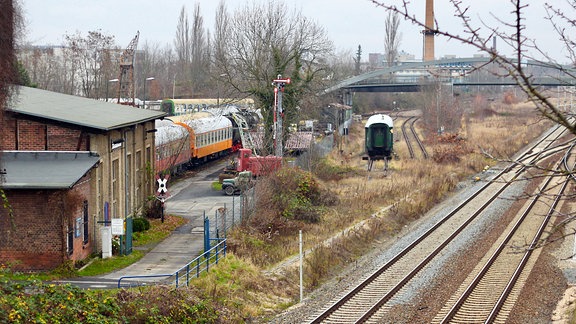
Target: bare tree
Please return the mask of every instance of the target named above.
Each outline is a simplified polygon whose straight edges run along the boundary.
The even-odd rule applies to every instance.
[[[191,63],[191,56],[190,52],[191,48],[191,40],[189,24],[188,17],[184,6],[182,6],[178,20],[176,35],[174,42],[174,45],[176,54],[178,69],[181,73],[177,76],[178,80],[175,79],[175,83],[181,80],[186,80],[187,76],[186,72],[189,68]]]
[[[16,52],[15,52],[17,36],[22,27],[22,17],[20,16],[21,10],[18,1],[8,0],[0,0],[0,58],[2,58],[0,61],[0,124],[4,125],[4,111],[8,100],[12,91],[12,86],[17,79],[16,70]],[[0,190],[0,209],[4,209],[6,213],[2,212],[0,214],[6,214],[12,221],[14,216],[10,203],[6,194],[1,188]],[[4,182],[4,175],[5,171],[0,162],[0,183]],[[4,136],[0,136],[0,149],[4,148],[2,140]]]
[[[434,31],[436,35],[460,42],[488,55],[491,59],[490,63],[495,64],[500,68],[502,76],[511,77],[534,104],[543,116],[565,127],[572,133],[576,135],[576,124],[570,122],[567,113],[559,109],[555,105],[534,83],[534,76],[527,71],[523,63],[529,60],[540,62],[544,66],[554,69],[565,77],[574,78],[574,71],[554,62],[534,41],[526,36],[525,12],[527,5],[521,0],[509,0],[512,10],[513,18],[509,21],[498,19],[501,25],[489,25],[480,21],[480,26],[474,25],[469,15],[470,6],[466,6],[459,0],[449,0],[454,14],[462,23],[463,30],[448,30],[438,29]],[[382,8],[396,13],[408,21],[425,29],[425,23],[417,19],[415,14],[409,10],[409,1],[405,0],[399,5],[389,5],[379,0],[368,0]],[[559,19],[567,23],[570,28],[576,28],[576,23],[565,15],[560,15],[553,5],[545,4],[543,9],[549,14],[548,18],[552,21]],[[498,51],[492,44],[493,36],[503,40],[505,44],[513,50],[514,56],[508,57]],[[571,45],[568,32],[563,32],[567,47]],[[548,61],[543,61],[534,56],[534,52],[545,57]]]
[[[358,47],[355,58],[354,57],[355,71],[355,75],[359,75],[361,72],[361,60],[362,52],[361,45],[358,45]]]
[[[399,32],[400,18],[398,13],[393,11],[389,11],[385,21],[385,31],[384,44],[386,60],[389,67],[394,65],[397,60],[398,54],[398,49],[400,45],[401,41],[401,35]]]
[[[208,56],[207,35],[204,26],[204,19],[200,12],[200,6],[197,2],[194,9],[191,34],[192,38],[191,51],[191,79],[193,83],[192,86],[193,90],[197,90],[205,83],[207,70],[209,65],[208,62]]]
[[[91,98],[99,98],[106,78],[104,71],[112,65],[110,50],[113,46],[114,42],[114,37],[103,33],[100,31],[89,31],[87,36],[83,37],[79,32],[73,35],[65,35],[65,45],[73,72],[70,76],[73,78],[73,84],[79,81],[79,86],[73,88],[73,94],[79,94]]]
[[[208,49],[207,33],[204,27],[204,19],[200,12],[200,7],[197,2],[194,7],[194,12],[191,26],[184,6],[182,7],[178,21],[175,43],[175,47],[177,55],[179,68],[181,75],[178,75],[180,85],[179,92],[185,92],[189,96],[196,94],[204,83],[209,65],[209,54]]]
[[[472,10],[471,6],[465,6],[461,0],[449,0],[454,16],[458,18],[463,26],[463,30],[449,30],[438,27],[434,32],[438,37],[445,37],[476,49],[490,58],[490,62],[477,69],[488,70],[491,74],[501,77],[512,78],[528,99],[533,103],[540,114],[576,136],[576,125],[573,108],[567,110],[557,106],[551,96],[538,86],[535,81],[538,71],[527,68],[525,62],[529,61],[547,69],[546,75],[556,77],[560,81],[572,85],[576,75],[573,67],[576,57],[574,50],[573,30],[576,29],[576,21],[572,18],[576,12],[576,3],[572,1],[566,1],[572,12],[559,9],[559,4],[544,3],[542,12],[555,28],[568,51],[568,57],[571,61],[571,66],[566,66],[559,64],[540,47],[536,40],[527,37],[526,12],[529,1],[515,0],[508,0],[510,10],[498,8],[512,14],[508,20],[493,15],[497,22],[493,24],[488,24],[481,20],[476,25],[468,15]],[[415,15],[409,10],[409,1],[405,0],[399,5],[387,5],[383,1],[369,0],[373,3],[387,10],[393,11],[412,23],[425,29],[425,23],[417,19]],[[573,177],[575,172],[553,169],[533,161],[530,165],[523,165],[521,161],[514,161],[504,159],[508,162],[519,164],[529,168],[532,174],[540,174],[544,172],[553,176],[566,177]],[[493,38],[501,39],[507,48],[512,50],[513,56],[508,58],[492,44]],[[560,226],[574,220],[576,213],[564,214],[556,213],[564,218]],[[562,236],[574,234],[575,230],[557,227]],[[561,198],[567,200],[574,200],[574,194],[565,192]],[[540,189],[537,195],[548,195],[547,189]],[[541,175],[532,175],[528,174],[527,179],[536,179]],[[552,235],[548,235],[543,241],[549,240]],[[526,193],[525,196],[532,196],[534,193]],[[538,5],[533,2],[529,5]]]
[[[271,82],[280,75],[284,78],[291,78],[292,82],[285,88],[283,105],[285,113],[284,125],[289,125],[294,118],[303,97],[315,93],[319,88],[318,81],[328,75],[326,59],[333,46],[322,28],[296,11],[290,11],[284,3],[270,2],[264,5],[250,4],[238,9],[230,18],[226,12],[225,7],[221,6],[217,14],[217,24],[213,47],[215,48],[214,63],[215,69],[225,75],[227,90],[235,90],[238,96],[252,96],[265,117],[267,126],[266,130],[269,138],[273,118],[274,94]]]

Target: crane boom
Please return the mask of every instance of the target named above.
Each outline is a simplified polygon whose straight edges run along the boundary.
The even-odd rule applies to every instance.
[[[118,93],[118,103],[135,106],[134,81],[134,59],[135,53],[139,38],[139,30],[135,37],[131,41],[128,46],[124,51],[119,59],[120,73],[118,78],[119,82]]]

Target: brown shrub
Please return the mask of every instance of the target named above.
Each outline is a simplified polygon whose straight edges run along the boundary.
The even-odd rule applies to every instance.
[[[519,102],[519,100],[513,92],[506,92],[503,97],[502,103],[510,105],[515,104]]]
[[[438,163],[455,163],[460,162],[462,156],[466,155],[472,152],[472,151],[467,145],[465,140],[456,133],[445,133],[436,137],[436,141],[439,145],[434,146],[432,159]]]

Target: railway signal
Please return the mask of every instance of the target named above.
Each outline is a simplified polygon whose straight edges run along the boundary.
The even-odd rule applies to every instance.
[[[272,83],[275,86],[274,91],[275,98],[274,103],[274,123],[275,127],[274,131],[274,135],[275,155],[281,157],[283,156],[283,144],[282,139],[283,135],[282,122],[283,117],[282,102],[282,98],[284,90],[285,85],[291,82],[290,78],[282,79],[282,75],[278,75],[277,79],[274,79]]]
[[[158,184],[157,194],[155,195],[156,199],[160,201],[161,205],[161,221],[163,224],[164,220],[164,203],[169,194],[167,187],[167,182],[169,178],[169,175],[165,175],[162,179],[159,175],[156,175],[156,180]]]

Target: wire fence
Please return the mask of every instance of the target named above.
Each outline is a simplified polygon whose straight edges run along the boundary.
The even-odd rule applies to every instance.
[[[205,214],[204,216],[209,228],[205,228],[205,233],[208,233],[211,239],[226,238],[227,234],[233,227],[238,225],[252,213],[255,207],[256,200],[255,197],[255,191],[253,187],[244,191],[239,196],[233,195],[231,204],[225,204],[221,207],[215,210],[213,214]]]

